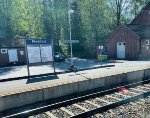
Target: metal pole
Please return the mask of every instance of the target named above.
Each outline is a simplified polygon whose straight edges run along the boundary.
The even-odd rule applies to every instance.
[[[101,64],[102,67],[102,47],[100,45],[99,47],[98,50],[99,48],[99,53]]]
[[[28,78],[29,80],[30,74],[29,64],[28,51],[26,41],[26,39],[24,43],[25,43],[25,47],[26,51],[25,49],[26,54],[26,58],[27,66]]]
[[[72,43],[71,39],[72,35],[71,30],[71,11],[67,13],[69,13],[69,21],[70,33],[70,44],[71,56],[71,66],[73,66],[73,61],[72,48]]]
[[[51,47],[52,45],[52,50],[53,62],[54,74],[56,75],[55,61],[54,55],[55,51],[54,38],[54,30],[52,33],[52,37],[51,42],[52,40],[52,44]],[[52,0],[52,14],[54,13],[54,1]],[[52,20],[54,23],[54,19],[53,14],[52,16]],[[54,24],[52,25],[53,29],[56,29],[56,27],[54,27]]]
[[[51,47],[52,45],[52,50],[53,62],[54,74],[56,74],[55,62],[54,55],[54,51],[55,47],[54,49],[54,43],[53,39],[51,39],[52,43]]]

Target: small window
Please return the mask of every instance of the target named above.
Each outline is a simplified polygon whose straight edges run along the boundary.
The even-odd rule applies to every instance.
[[[148,45],[149,45],[150,41],[149,43],[149,40],[146,40],[145,44]]]
[[[7,53],[7,49],[1,49],[1,53]]]
[[[125,43],[122,44],[125,45]]]
[[[121,45],[121,43],[118,44]]]
[[[20,55],[24,55],[24,51],[20,51]]]

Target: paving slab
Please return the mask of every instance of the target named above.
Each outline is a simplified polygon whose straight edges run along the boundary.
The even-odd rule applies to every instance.
[[[24,66],[20,66],[4,67],[0,67],[0,80],[2,79],[13,78],[17,77],[28,76],[27,70],[27,66],[25,64]],[[53,65],[51,64],[49,65],[33,66],[30,67],[30,75],[37,75],[41,74],[54,73]],[[80,69],[99,66],[101,65],[101,62],[97,62],[93,60],[80,59],[76,59],[75,57],[74,61],[74,65],[78,67]],[[69,66],[70,66],[70,62],[68,61],[64,61],[66,62],[56,62],[55,64],[56,72],[62,72],[66,71]],[[104,65],[108,65],[110,63],[103,63]]]

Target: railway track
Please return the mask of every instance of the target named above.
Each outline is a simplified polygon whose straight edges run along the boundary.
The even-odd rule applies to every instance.
[[[150,97],[145,97],[147,98],[140,99],[136,101],[128,103],[129,104],[125,104],[117,107],[113,109],[108,110],[102,113],[98,113],[93,115],[94,116],[88,117],[91,118],[150,118]]]
[[[139,100],[141,106],[143,103],[143,108],[145,103],[148,105],[147,110],[147,115],[150,115],[150,84],[148,80],[147,81],[135,83],[133,84],[128,85],[125,87],[129,90],[125,93],[118,91],[118,88],[116,88],[109,90],[95,93],[88,95],[57,103],[34,109],[15,114],[8,116],[2,118],[89,118],[87,117],[96,118],[103,118],[107,116],[114,118],[116,114],[116,118],[121,114],[128,114],[131,109],[129,108],[134,108],[134,106],[139,106]],[[126,111],[122,112],[121,109],[126,109]],[[144,101],[148,101],[148,102],[144,102]],[[117,113],[115,112],[118,111]]]

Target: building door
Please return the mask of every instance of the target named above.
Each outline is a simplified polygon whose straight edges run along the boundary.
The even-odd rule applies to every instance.
[[[10,49],[8,50],[9,62],[18,62],[17,49]]]
[[[125,59],[125,42],[117,42],[117,58],[120,59]]]

